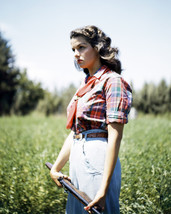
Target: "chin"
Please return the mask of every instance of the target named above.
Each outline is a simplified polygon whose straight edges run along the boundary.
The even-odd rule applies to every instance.
[[[81,67],[79,68],[85,69],[86,67],[82,65],[78,65]]]

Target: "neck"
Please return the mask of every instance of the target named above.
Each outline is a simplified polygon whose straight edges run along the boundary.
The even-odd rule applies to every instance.
[[[100,61],[96,63],[95,63],[93,67],[88,69],[89,71],[89,75],[92,76],[95,74],[98,69],[100,69],[100,68],[102,65]]]

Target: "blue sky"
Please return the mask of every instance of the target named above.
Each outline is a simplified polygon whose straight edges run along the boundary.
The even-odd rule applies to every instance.
[[[22,68],[27,68],[28,76],[33,80],[42,82],[43,86],[51,90],[67,87],[70,83],[74,83],[77,87],[84,75],[76,70],[73,63],[73,54],[71,50],[69,36],[71,30],[87,25],[95,25],[102,29],[112,40],[112,45],[119,48],[120,52],[120,58],[124,70],[122,74],[124,78],[129,82],[133,82],[135,88],[140,89],[145,82],[153,82],[157,84],[163,77],[169,84],[171,81],[171,65],[170,61],[171,53],[171,0],[88,0],[84,1],[72,0],[65,0],[61,1],[55,0],[0,0],[0,30],[6,39],[10,40],[13,52],[16,56],[16,65]]]

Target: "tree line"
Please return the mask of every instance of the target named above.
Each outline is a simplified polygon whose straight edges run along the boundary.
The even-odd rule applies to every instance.
[[[157,114],[171,113],[171,83],[169,84],[168,85],[164,79],[162,79],[158,84],[150,83],[145,83],[141,90],[137,91],[136,92],[133,88],[133,105],[137,110],[142,112],[146,114],[148,113]]]
[[[30,113],[35,110],[41,112],[47,116],[54,114],[65,114],[67,106],[71,98],[76,91],[76,87],[72,84],[67,87],[60,90],[55,90],[54,92],[50,92],[46,89],[43,88],[40,82],[34,82],[28,78],[26,69],[22,70],[15,66],[15,57],[12,52],[12,49],[10,45],[8,40],[4,38],[0,31],[0,116],[5,115],[9,115],[13,114],[18,115],[26,115]],[[146,113],[151,113],[158,114],[162,113],[171,112],[171,84],[167,84],[165,80],[161,80],[161,81],[157,86],[153,83],[145,83],[141,90],[137,91],[133,90],[133,106],[139,111]]]

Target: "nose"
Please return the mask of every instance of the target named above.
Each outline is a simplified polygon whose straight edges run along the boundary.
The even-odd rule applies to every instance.
[[[75,50],[74,54],[75,58],[78,58],[80,55],[79,51],[76,49]]]

